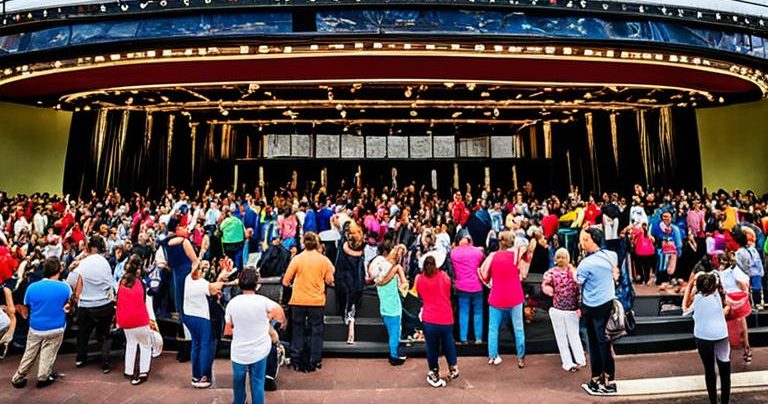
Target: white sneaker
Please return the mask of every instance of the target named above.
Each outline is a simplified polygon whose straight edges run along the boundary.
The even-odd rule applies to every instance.
[[[497,356],[493,358],[489,358],[488,363],[489,365],[493,365],[496,366],[502,363],[502,358],[499,356]]]
[[[426,379],[429,385],[436,388],[443,387],[447,386],[446,385],[446,381],[444,379],[440,378],[439,373],[435,371],[430,371],[427,376]]]

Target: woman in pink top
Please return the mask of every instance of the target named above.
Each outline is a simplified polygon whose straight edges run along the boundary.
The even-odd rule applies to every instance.
[[[524,368],[525,344],[525,338],[523,316],[523,309],[524,297],[522,289],[522,280],[527,274],[520,272],[520,264],[522,260],[529,262],[531,257],[527,257],[523,248],[513,248],[515,235],[508,231],[502,231],[499,237],[500,250],[489,256],[481,269],[480,277],[485,283],[492,282],[489,298],[489,326],[488,339],[489,365],[499,365],[502,361],[498,351],[498,339],[500,326],[509,318],[512,322],[519,368]]]
[[[288,250],[296,244],[296,239],[298,224],[298,220],[289,206],[284,215],[278,219],[278,230],[283,247]]]
[[[125,274],[120,282],[117,295],[116,320],[118,328],[123,328],[126,340],[124,376],[131,379],[131,385],[138,385],[147,380],[150,368],[152,341],[152,331],[157,329],[156,324],[150,320],[150,314],[147,308],[144,286],[140,278],[142,270],[142,259],[137,255],[132,255],[125,266]],[[134,368],[137,346],[139,347],[139,374],[134,376]]]
[[[455,275],[455,284],[458,296],[460,332],[460,344],[467,344],[470,305],[472,310],[472,317],[474,328],[475,344],[481,344],[483,336],[483,290],[478,274],[478,269],[484,258],[484,252],[478,247],[473,246],[471,237],[468,232],[463,232],[459,237],[458,245],[451,250],[450,256]]]
[[[455,344],[453,337],[453,313],[451,301],[451,281],[448,275],[437,267],[434,257],[428,256],[424,261],[422,274],[417,275],[415,279],[415,288],[423,302],[423,306],[421,315],[424,328],[426,351],[429,369],[426,381],[433,387],[446,387],[446,380],[440,377],[438,361],[441,345],[449,366],[449,372],[446,379],[452,380],[459,377]]]
[[[631,240],[634,251],[635,260],[636,276],[635,280],[640,283],[646,283],[650,284],[650,276],[656,257],[656,252],[653,238],[649,233],[648,224],[642,223],[641,227],[635,227],[631,234]]]

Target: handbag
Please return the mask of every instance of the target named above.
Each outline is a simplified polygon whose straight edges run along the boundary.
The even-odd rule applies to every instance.
[[[156,358],[162,354],[163,348],[163,338],[159,331],[151,330],[150,334],[151,344],[151,354],[152,358]]]
[[[612,302],[612,311],[606,324],[605,331],[606,338],[612,341],[614,341],[628,334],[627,327],[627,318],[623,306],[619,300],[615,299]]]

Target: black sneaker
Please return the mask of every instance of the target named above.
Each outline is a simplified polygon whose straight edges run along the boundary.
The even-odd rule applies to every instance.
[[[394,357],[396,358],[390,357],[389,360],[390,365],[395,366],[399,366],[404,364],[406,360],[406,357],[404,356],[400,356],[402,357]]]
[[[602,395],[601,387],[599,383],[595,380],[591,380],[587,383],[585,383],[580,386],[589,394],[592,395]]]
[[[76,361],[75,363],[75,367],[78,368],[82,368],[86,365],[85,361]]]
[[[103,374],[107,374],[111,371],[109,362],[104,362],[101,367]]]
[[[11,383],[13,387],[19,389],[24,388],[27,384],[27,379],[25,378],[14,382],[13,380]]]
[[[600,392],[603,394],[609,395],[613,395],[617,394],[617,387],[615,382],[612,382],[608,384],[600,384]]]
[[[52,384],[56,381],[56,377],[52,376],[54,375],[49,375],[46,379],[40,380],[39,379],[36,385],[37,388],[42,388],[48,386]]]
[[[277,384],[275,379],[269,376],[266,376],[265,380],[264,389],[266,391],[276,391],[277,389]]]

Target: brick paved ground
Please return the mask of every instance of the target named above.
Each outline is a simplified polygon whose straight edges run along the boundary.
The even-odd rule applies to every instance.
[[[578,386],[589,377],[585,371],[570,375],[560,369],[558,357],[553,355],[534,355],[527,358],[527,367],[522,370],[516,368],[514,357],[504,357],[505,361],[500,367],[489,367],[481,357],[460,357],[461,377],[442,390],[428,387],[425,382],[426,362],[424,358],[412,358],[403,367],[393,368],[382,359],[357,359],[327,358],[323,370],[309,374],[300,374],[283,368],[279,376],[280,391],[267,393],[267,403],[398,403],[482,403],[486,402],[525,403],[649,402],[649,398],[601,398],[587,396]],[[177,363],[170,352],[153,361],[152,373],[148,382],[138,387],[132,386],[121,375],[121,361],[115,359],[112,374],[103,375],[97,363],[80,370],[73,367],[73,355],[64,355],[57,361],[57,370],[65,375],[61,381],[43,389],[36,389],[33,382],[22,391],[10,387],[10,378],[20,358],[17,354],[0,362],[0,400],[4,403],[195,403],[223,403],[232,402],[230,361],[219,359],[214,366],[216,379],[214,389],[196,390],[189,385],[190,365]],[[618,376],[624,379],[702,374],[696,352],[691,352],[628,356],[620,356],[617,362]],[[734,363],[734,371],[768,370],[768,348],[755,349],[755,360],[748,367],[739,361]],[[768,389],[736,394],[732,401],[742,403],[768,403]],[[658,397],[658,402],[707,403],[706,397],[699,395],[676,398]]]

